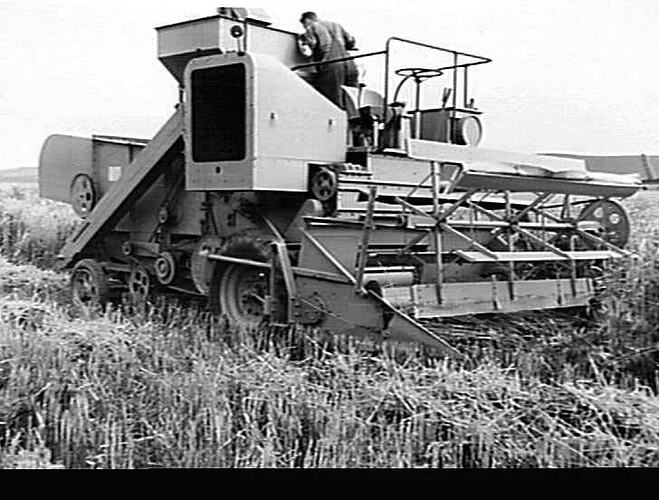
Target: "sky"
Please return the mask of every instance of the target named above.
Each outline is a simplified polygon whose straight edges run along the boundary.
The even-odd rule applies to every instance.
[[[482,118],[485,131],[482,147],[523,152],[555,152],[610,155],[659,154],[659,70],[655,61],[659,52],[659,4],[650,0],[460,0],[421,0],[360,2],[339,0],[328,2],[270,0],[242,5],[267,8],[274,26],[300,32],[298,20],[301,11],[315,10],[321,17],[339,22],[356,37],[361,52],[381,50],[387,38],[394,35],[493,58],[493,63],[478,67],[469,78],[478,107],[485,112]],[[93,133],[151,138],[171,114],[177,99],[177,83],[156,58],[156,26],[212,15],[220,4],[209,0],[115,0],[111,2],[90,0],[0,0],[0,169],[37,165],[40,148],[47,136],[54,133],[89,136]]]

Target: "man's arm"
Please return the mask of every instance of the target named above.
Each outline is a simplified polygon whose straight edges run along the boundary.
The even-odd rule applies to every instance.
[[[312,57],[313,51],[309,43],[304,34],[299,34],[297,38],[297,43],[299,51],[304,57]]]
[[[299,40],[302,43],[308,46],[312,51],[318,46],[318,41],[316,37],[314,32],[311,27],[305,29],[305,32],[300,35]]]

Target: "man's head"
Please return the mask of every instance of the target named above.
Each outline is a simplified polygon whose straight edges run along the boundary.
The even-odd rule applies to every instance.
[[[309,11],[303,13],[300,18],[300,23],[306,28],[312,23],[316,21],[318,18],[317,14],[314,12]]]

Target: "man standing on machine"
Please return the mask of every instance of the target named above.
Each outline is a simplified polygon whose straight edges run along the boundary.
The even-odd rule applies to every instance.
[[[338,23],[322,20],[313,12],[304,12],[299,20],[306,30],[299,38],[301,51],[308,50],[307,55],[311,56],[312,60],[321,63],[325,61],[349,57],[348,50],[355,50],[355,39]],[[318,65],[314,85],[316,89],[338,106],[345,109],[345,105],[341,88],[342,85],[353,86],[358,86],[358,71],[354,59],[332,63]]]

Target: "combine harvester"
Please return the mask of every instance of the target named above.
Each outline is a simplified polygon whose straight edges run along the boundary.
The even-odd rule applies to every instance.
[[[84,138],[55,135],[46,139],[38,166],[41,196],[71,203],[84,222],[61,251],[62,265],[72,269],[72,292],[78,303],[101,302],[126,293],[139,302],[155,291],[207,296],[212,309],[238,324],[262,323],[312,325],[331,332],[357,334],[379,339],[419,342],[453,354],[454,348],[423,324],[430,319],[464,315],[587,306],[596,294],[594,280],[607,261],[628,255],[629,218],[619,201],[642,188],[638,177],[589,172],[580,160],[479,149],[482,132],[481,114],[468,94],[469,71],[491,59],[394,37],[387,41],[384,50],[354,57],[380,61],[384,73],[382,89],[344,87],[347,110],[339,109],[302,78],[312,65],[299,54],[296,34],[274,28],[245,9],[157,28],[159,59],[180,84],[181,98],[173,115],[151,141],[103,136]],[[413,68],[396,60],[394,47],[434,52],[437,63]],[[419,105],[429,80],[446,84],[441,100],[431,108]],[[405,86],[415,98],[413,108],[397,100]]]

